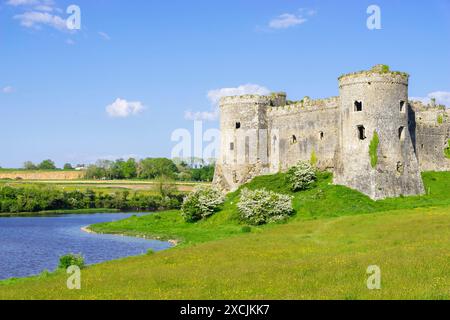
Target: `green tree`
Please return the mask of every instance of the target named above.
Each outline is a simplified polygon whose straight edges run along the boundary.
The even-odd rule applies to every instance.
[[[178,169],[172,160],[165,158],[148,158],[140,161],[138,168],[138,177],[142,179],[153,179],[157,177],[164,176],[171,177],[169,178],[174,178],[176,173],[178,173]]]
[[[73,170],[74,169],[70,163],[65,163],[63,168],[65,169],[63,170]]]
[[[56,168],[55,164],[52,160],[48,159],[43,161],[38,165],[38,168],[41,170],[55,170]]]
[[[36,170],[37,168],[37,167],[34,163],[30,161],[26,161],[23,165],[23,168],[26,170]]]

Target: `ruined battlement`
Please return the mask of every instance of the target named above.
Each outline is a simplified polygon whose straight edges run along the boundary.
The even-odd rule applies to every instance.
[[[269,108],[267,111],[270,117],[282,115],[302,113],[318,112],[322,110],[333,109],[338,108],[339,104],[339,97],[333,97],[324,99],[320,99],[312,100],[306,96],[303,100],[282,106]]]
[[[258,175],[275,173],[286,170],[300,161],[312,161],[320,170],[333,170],[335,183],[361,191],[373,199],[422,194],[424,190],[421,174],[421,170],[450,170],[450,160],[443,155],[450,138],[450,111],[441,106],[428,105],[408,99],[409,74],[403,72],[391,71],[387,65],[377,65],[369,70],[346,74],[338,78],[339,96],[316,100],[306,97],[300,101],[288,101],[285,93],[274,93],[270,95],[245,95],[222,98],[220,102],[221,118],[221,154],[217,163],[214,184],[226,191],[234,190]]]

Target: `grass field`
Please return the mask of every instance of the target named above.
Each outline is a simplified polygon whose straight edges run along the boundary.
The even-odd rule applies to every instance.
[[[182,221],[179,212],[174,211],[132,218],[114,223],[96,225],[91,228],[98,232],[135,234],[181,240],[181,246],[160,253],[108,262],[85,269],[82,274],[82,291],[71,291],[65,288],[66,274],[58,273],[32,278],[0,282],[0,299],[319,299],[450,299],[450,173],[424,173],[424,179],[428,192],[426,196],[392,199],[376,202],[357,192],[344,187],[330,185],[331,175],[323,174],[314,189],[294,194],[294,204],[297,214],[287,224],[253,227],[251,233],[244,233],[237,217],[236,204],[239,192],[229,195],[222,211],[206,221],[195,224],[187,224]],[[266,187],[288,193],[283,174],[257,178],[246,187],[252,188]],[[371,265],[378,265],[382,272],[382,289],[373,291],[366,288],[366,268]]]

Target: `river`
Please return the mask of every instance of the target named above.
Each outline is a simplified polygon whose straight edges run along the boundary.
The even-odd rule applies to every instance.
[[[0,279],[6,279],[20,277],[25,277],[38,274],[45,270],[53,271],[57,268],[60,256],[70,253],[80,254],[84,256],[86,264],[93,264],[125,257],[143,254],[150,250],[159,251],[172,247],[169,243],[160,241],[110,235],[90,234],[82,231],[81,228],[95,223],[108,222],[128,218],[133,214],[116,213],[112,214],[82,214],[35,217],[0,217]]]

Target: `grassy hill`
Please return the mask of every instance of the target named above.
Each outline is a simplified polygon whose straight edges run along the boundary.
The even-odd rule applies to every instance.
[[[331,185],[331,175],[322,173],[316,186],[310,190],[293,194],[296,214],[288,223],[252,228],[250,233],[245,233],[238,218],[236,206],[240,190],[229,195],[222,211],[206,221],[195,224],[184,223],[179,212],[174,211],[133,218],[113,223],[96,225],[91,228],[98,232],[121,233],[182,240],[180,246],[157,254],[130,258],[99,264],[82,271],[82,291],[70,291],[65,288],[66,274],[58,273],[33,278],[0,282],[0,299],[21,298],[32,299],[275,299],[399,299],[450,299],[449,285],[450,281],[450,173],[424,173],[424,179],[428,192],[426,196],[391,199],[376,202],[357,192],[344,187]],[[257,178],[246,186],[251,189],[263,187],[280,192],[290,193],[286,186],[283,174]],[[366,289],[366,270],[369,265],[379,265],[382,271],[382,289],[374,291]]]

